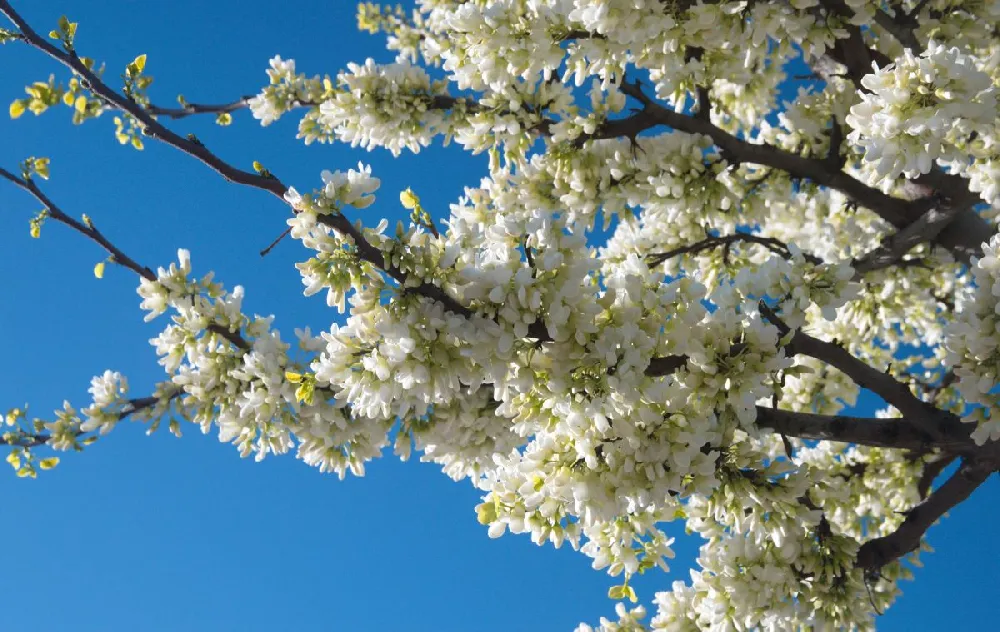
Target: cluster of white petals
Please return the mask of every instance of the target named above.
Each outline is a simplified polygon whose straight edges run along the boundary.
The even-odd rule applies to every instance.
[[[963,420],[977,425],[972,437],[980,444],[1000,440],[1000,389],[997,388],[1000,374],[1000,237],[995,237],[984,246],[984,256],[977,261],[973,271],[975,287],[974,294],[962,304],[961,310],[946,332],[946,365],[954,368],[959,392],[970,407]]]

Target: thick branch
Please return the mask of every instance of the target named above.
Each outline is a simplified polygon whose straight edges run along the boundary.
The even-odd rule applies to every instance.
[[[963,208],[959,206],[945,203],[933,207],[909,225],[884,239],[880,246],[851,263],[858,275],[892,266],[898,262],[913,248],[922,243],[933,242]]]
[[[876,571],[885,565],[918,548],[922,537],[929,527],[948,511],[968,498],[977,487],[987,480],[994,470],[994,466],[972,460],[965,460],[955,474],[922,502],[907,513],[907,517],[895,532],[889,535],[871,540],[860,547],[855,563],[857,567]]]
[[[779,434],[810,440],[822,440],[890,448],[924,451],[933,446],[956,452],[973,452],[977,447],[964,427],[949,427],[947,436],[940,438],[933,437],[908,418],[887,419],[846,416],[832,416],[790,411],[767,407],[757,406],[757,425],[774,431]]]
[[[857,358],[844,348],[836,344],[823,341],[796,330],[786,348],[788,353],[810,356],[838,369],[849,377],[858,385],[871,391],[899,410],[905,418],[920,426],[923,431],[935,441],[946,441],[961,434],[968,436],[964,426],[956,415],[939,409],[922,401],[910,391],[909,387],[889,374],[878,370]],[[762,315],[777,328],[783,336],[792,331],[777,315],[773,310],[762,301],[760,307]]]
[[[625,137],[634,138],[643,131],[663,125],[683,132],[708,136],[727,158],[736,162],[758,164],[785,171],[794,178],[808,179],[817,184],[840,191],[856,203],[871,210],[898,229],[906,229],[915,218],[924,215],[935,200],[929,197],[911,201],[893,197],[854,178],[826,159],[803,157],[768,144],[748,142],[729,133],[710,122],[663,107],[643,92],[638,84],[625,82],[620,89],[643,104],[642,109],[631,116],[606,121],[591,135],[577,139],[578,143],[595,139]],[[981,253],[981,245],[994,231],[980,218],[966,219],[967,232],[941,230],[940,243],[951,250],[957,260],[969,264],[971,257]],[[965,210],[971,199],[967,195],[956,198],[951,196],[956,212]]]

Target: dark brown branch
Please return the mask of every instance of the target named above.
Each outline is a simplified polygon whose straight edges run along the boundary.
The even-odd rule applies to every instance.
[[[926,451],[930,446],[939,447],[954,451],[972,453],[977,447],[963,427],[949,428],[950,434],[942,439],[933,437],[908,418],[887,419],[846,416],[833,416],[789,411],[767,407],[757,406],[757,425],[783,435],[810,440],[822,440],[890,448]]]
[[[644,374],[651,377],[660,377],[672,374],[685,366],[689,358],[684,354],[679,356],[669,356],[653,358]]]
[[[52,219],[69,227],[95,242],[111,255],[113,262],[135,272],[139,276],[148,280],[156,280],[156,276],[150,268],[142,266],[111,243],[91,222],[85,224],[66,214],[45,195],[31,179],[23,179],[0,167],[0,176],[31,195],[43,205]]]
[[[917,38],[913,30],[909,25],[898,22],[886,13],[880,9],[875,9],[874,14],[875,23],[895,38],[907,49],[915,53],[919,53],[923,48]]]
[[[700,85],[696,87],[697,105],[697,110],[693,116],[702,121],[710,122],[711,118],[711,101],[708,87],[704,85]],[[685,52],[685,62],[689,63],[692,61],[701,61],[704,54],[704,49],[699,47],[689,46]]]
[[[216,323],[212,323],[206,327],[206,331],[217,334],[225,339],[236,347],[245,351],[249,351],[251,347],[250,343],[243,338],[238,331],[232,331]]]
[[[887,373],[876,369],[856,357],[839,345],[815,338],[797,329],[786,347],[788,353],[805,355],[819,360],[841,371],[861,387],[868,389],[899,410],[903,416],[919,426],[932,441],[930,447],[943,447],[934,441],[947,441],[959,436],[968,437],[967,425],[963,424],[956,415],[936,408],[930,404],[924,402],[911,392],[908,386]],[[763,300],[760,304],[761,314],[784,335],[792,331]]]
[[[634,138],[643,131],[662,125],[684,132],[709,136],[727,159],[739,163],[759,164],[784,171],[794,178],[807,179],[817,184],[840,191],[857,204],[871,210],[898,229],[905,229],[914,219],[926,213],[932,200],[926,198],[910,201],[893,197],[856,179],[838,168],[833,167],[824,159],[807,158],[770,145],[747,142],[706,121],[665,108],[644,93],[638,83],[623,82],[621,90],[637,100],[644,107],[633,115],[620,119],[607,120],[591,134],[577,139],[577,144],[596,139],[624,137]],[[969,263],[972,256],[981,255],[981,245],[994,231],[980,218],[965,227],[973,230],[960,234],[950,231],[942,231],[939,238],[942,245],[950,249],[959,261]],[[960,210],[967,210],[960,203]]]
[[[711,236],[701,241],[689,245],[676,248],[666,252],[647,255],[648,264],[652,266],[658,265],[674,257],[689,254],[695,254],[721,246],[727,246],[740,241],[760,245],[786,259],[792,259],[792,254],[788,244],[774,238],[747,233],[738,232],[730,235]],[[823,260],[811,254],[803,253],[804,258],[810,263],[817,265],[822,264]]]
[[[994,465],[973,460],[964,460],[956,473],[922,502],[908,512],[905,520],[892,534],[868,541],[860,548],[855,562],[855,566],[871,571],[877,571],[887,564],[918,548],[921,540],[927,529],[948,511],[968,498],[994,471]]]
[[[927,497],[936,479],[954,460],[958,458],[958,454],[944,453],[938,459],[929,462],[925,464],[923,472],[917,484],[918,493],[922,499]]]
[[[851,263],[858,275],[892,266],[899,262],[910,250],[920,244],[929,242],[933,243],[944,228],[948,226],[958,213],[963,210],[961,207],[943,203],[931,208],[918,219],[902,229],[884,239],[878,247]]]
[[[23,179],[0,167],[0,176],[30,194],[43,205],[52,219],[69,227],[97,243],[109,253],[113,262],[134,272],[141,277],[154,282],[157,278],[150,268],[141,265],[114,245],[94,226],[93,222],[83,223],[66,214],[41,191],[32,179]],[[250,349],[250,344],[237,332],[232,332],[216,324],[208,325],[207,330],[218,334],[239,348],[245,351]]]
[[[841,152],[844,139],[843,127],[834,115],[831,119],[831,126],[829,136],[829,147],[826,160],[830,166],[839,170],[843,169],[844,165],[844,157]]]
[[[118,415],[118,422],[138,412],[155,406],[162,401],[166,403],[171,401],[184,393],[183,389],[178,388],[165,398],[159,398],[152,396],[132,399],[127,402]],[[14,447],[31,448],[44,445],[52,438],[47,433],[22,435],[12,442],[7,441],[0,437],[0,445],[9,445]],[[76,436],[83,435],[79,431]]]

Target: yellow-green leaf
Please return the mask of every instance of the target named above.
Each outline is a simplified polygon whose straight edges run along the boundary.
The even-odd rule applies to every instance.
[[[9,114],[11,119],[16,119],[23,115],[26,110],[26,106],[23,100],[14,100],[10,105],[9,110]]]
[[[484,502],[477,507],[477,520],[482,525],[486,525],[491,523],[496,520],[497,516],[496,508],[493,503]]]
[[[47,180],[50,174],[49,168],[50,160],[47,158],[44,157],[40,158],[34,158],[33,170],[41,177]]]
[[[78,96],[74,103],[75,110],[82,115],[85,111],[87,106],[87,101],[86,97],[82,96]]]
[[[400,193],[400,201],[405,209],[412,210],[418,207],[420,203],[419,198],[409,187]]]
[[[39,467],[43,470],[48,470],[54,468],[59,463],[60,459],[57,457],[49,457],[39,461]]]
[[[302,382],[303,376],[302,374],[290,371],[286,371],[285,376],[288,381],[292,383],[298,383]]]
[[[216,119],[216,123],[221,126],[229,126],[232,122],[232,115],[227,112],[223,112],[218,114]]]
[[[629,600],[630,602],[635,603],[637,602],[637,596],[634,590],[631,586],[627,585],[623,587],[625,595]]]
[[[141,54],[135,58],[135,59],[132,63],[139,73],[143,72],[146,62],[147,57],[146,54]]]
[[[102,279],[104,274],[105,262],[101,261],[96,264],[93,270],[94,276],[98,279]]]

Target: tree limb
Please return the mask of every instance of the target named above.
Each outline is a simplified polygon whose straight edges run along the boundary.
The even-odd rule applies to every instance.
[[[861,387],[868,389],[899,410],[904,417],[919,425],[926,435],[935,441],[946,441],[957,432],[965,432],[965,428],[958,417],[952,413],[937,408],[921,400],[911,392],[908,386],[887,373],[878,370],[857,358],[844,348],[836,344],[823,341],[797,330],[793,333],[771,308],[761,301],[760,306],[761,314],[778,329],[783,336],[792,333],[792,337],[786,348],[790,354],[800,354],[815,358],[841,371]]]
[[[647,263],[652,266],[658,265],[674,257],[689,254],[696,254],[700,252],[721,246],[727,246],[740,241],[760,245],[786,259],[792,259],[792,254],[788,244],[774,238],[743,232],[737,232],[730,235],[710,236],[705,239],[695,243],[680,247],[661,253],[654,253],[647,255]],[[809,253],[802,253],[805,260],[815,265],[823,264],[823,260]]]
[[[155,406],[161,402],[170,402],[184,393],[183,388],[177,388],[165,398],[159,398],[152,396],[130,399],[118,414],[118,422],[138,412]],[[6,445],[24,448],[38,447],[46,444],[52,438],[47,433],[22,435],[15,440],[9,442],[0,436],[0,445]],[[77,436],[84,434],[78,431]]]
[[[920,244],[934,241],[945,227],[962,211],[962,207],[945,202],[929,209],[915,221],[884,239],[878,247],[852,262],[852,266],[859,275],[895,265],[913,248]]]
[[[66,225],[100,245],[112,257],[113,262],[134,272],[141,277],[150,280],[156,280],[156,276],[151,269],[138,263],[115,246],[94,226],[93,222],[83,223],[66,214],[45,195],[31,179],[23,179],[0,167],[0,176],[31,195],[42,204],[52,219]]]
[[[43,193],[31,178],[21,178],[0,167],[0,176],[30,194],[43,205],[52,219],[69,227],[97,243],[111,255],[111,261],[134,272],[139,276],[150,281],[156,281],[157,277],[150,268],[138,263],[109,241],[96,227],[92,221],[80,222],[64,212]],[[237,347],[247,352],[252,347],[240,334],[213,323],[208,326],[205,330],[218,334]]]
[[[795,178],[808,179],[819,185],[840,191],[856,203],[871,210],[898,229],[905,229],[916,218],[925,214],[932,199],[926,198],[910,201],[893,197],[856,179],[824,159],[806,158],[765,143],[751,143],[737,137],[707,121],[663,107],[643,92],[638,83],[623,82],[621,90],[641,103],[642,109],[625,118],[607,120],[591,134],[577,139],[577,143],[598,139],[624,137],[634,138],[643,131],[663,125],[683,132],[708,136],[727,158],[734,161],[763,165],[784,171]],[[981,255],[981,245],[994,232],[980,217],[978,223],[971,219],[966,227],[973,230],[960,234],[942,230],[940,236],[942,245],[950,249],[958,261],[968,264],[973,256]],[[951,202],[959,206],[955,212],[968,210],[963,205],[969,198],[965,196]]]
[[[995,466],[974,460],[964,460],[958,471],[947,481],[922,502],[908,512],[906,518],[896,531],[889,535],[871,540],[862,545],[856,558],[855,566],[871,571],[876,571],[885,565],[918,548],[922,537],[929,527],[933,524],[949,510],[965,500],[993,473]]]
[[[783,410],[769,407],[757,406],[757,425],[772,430],[778,434],[810,440],[821,440],[889,448],[925,451],[931,447],[938,447],[952,451],[966,453],[974,452],[977,448],[963,424],[948,426],[946,437],[935,438],[923,430],[920,425],[905,417],[892,419],[868,418],[840,415],[833,416]]]
[[[131,115],[144,126],[144,134],[161,141],[197,159],[221,175],[225,180],[269,192],[287,204],[284,195],[289,188],[270,173],[252,173],[234,167],[211,152],[204,144],[182,137],[168,129],[139,104],[113,90],[85,66],[75,52],[62,52],[38,34],[13,8],[7,0],[0,0],[0,13],[6,16],[21,32],[24,42],[63,64],[87,82],[88,89],[108,104]],[[473,316],[473,311],[462,305],[443,289],[427,282],[409,285],[406,273],[387,261],[381,251],[366,240],[362,233],[344,215],[338,214],[320,216],[319,221],[353,240],[358,257],[380,269],[400,284],[404,291],[412,292],[441,303],[446,310],[467,317]],[[543,322],[537,322],[529,327],[529,335],[540,340],[550,340]],[[441,97],[436,105],[454,107],[461,99],[450,97]]]

